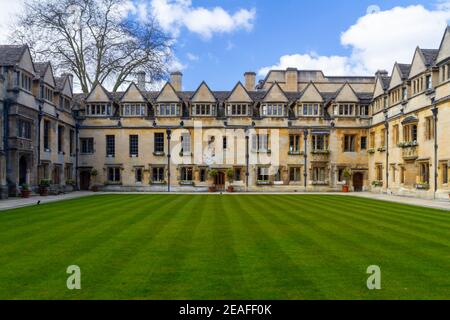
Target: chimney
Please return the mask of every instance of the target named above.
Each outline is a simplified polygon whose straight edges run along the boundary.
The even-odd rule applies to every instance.
[[[255,72],[247,72],[244,74],[245,84],[246,85],[244,85],[247,91],[253,91],[255,90],[255,86],[256,74]]]
[[[387,77],[388,75],[388,71],[384,70],[378,70],[375,74],[376,77]]]
[[[287,68],[285,74],[285,90],[291,92],[297,92],[298,90],[298,72],[297,68]]]
[[[177,92],[182,91],[182,73],[178,71],[176,72],[172,72],[170,75],[170,82],[173,87]]]
[[[137,86],[141,91],[145,91],[146,89],[145,87],[146,73],[142,71],[141,71],[137,73]]]

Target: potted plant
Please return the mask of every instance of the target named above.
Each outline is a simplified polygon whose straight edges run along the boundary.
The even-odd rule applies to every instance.
[[[209,188],[209,192],[216,192],[215,179],[217,177],[218,173],[218,171],[214,169],[213,169],[209,171],[209,176],[213,179],[214,183]]]
[[[24,198],[29,198],[31,193],[31,191],[28,184],[24,183],[26,184],[22,184],[21,189],[21,197]]]
[[[349,179],[351,176],[351,172],[348,168],[344,169],[343,174],[343,175],[345,183],[342,187],[342,192],[349,192]]]
[[[49,192],[50,185],[51,183],[49,179],[43,179],[40,181],[39,188],[39,194],[42,196],[48,196]]]
[[[91,190],[94,192],[98,192],[98,187],[95,183],[96,178],[98,175],[98,171],[96,169],[92,169],[90,173],[90,177],[91,175],[93,182],[93,186],[92,184]]]
[[[234,192],[234,188],[232,184],[232,183],[234,180],[234,173],[233,169],[229,168],[226,172],[227,179],[229,183],[228,187],[227,188],[227,192]]]

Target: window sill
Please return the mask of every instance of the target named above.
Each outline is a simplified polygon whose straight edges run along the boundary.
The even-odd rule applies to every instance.
[[[295,156],[303,156],[304,154],[304,152],[288,152],[288,155]]]
[[[153,155],[156,156],[162,157],[165,156],[165,152],[153,152]]]
[[[257,181],[257,185],[269,185],[272,183],[269,181]]]
[[[325,181],[314,181],[310,183],[313,185],[329,185],[329,183]]]
[[[165,181],[153,181],[149,184],[154,185],[164,185],[168,183]]]
[[[122,182],[113,182],[109,181],[104,184],[106,185],[122,185]]]
[[[194,186],[194,182],[192,181],[180,181],[179,184],[183,186]]]

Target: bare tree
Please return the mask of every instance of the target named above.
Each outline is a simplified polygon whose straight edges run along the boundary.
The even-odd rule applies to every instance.
[[[152,81],[160,80],[166,77],[168,63],[172,56],[172,40],[159,26],[152,17],[141,21],[129,16],[127,6],[130,2],[126,0],[26,0],[24,13],[19,19],[12,38],[16,42],[28,44],[35,59],[43,61],[50,61],[59,72],[72,72],[78,79],[83,92],[88,93],[94,84],[108,82],[115,91],[138,72],[143,71],[150,75]]]

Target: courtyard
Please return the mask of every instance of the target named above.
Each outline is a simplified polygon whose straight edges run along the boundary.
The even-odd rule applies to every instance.
[[[450,217],[447,211],[351,196],[327,195],[222,195],[110,194],[91,196],[9,210],[0,212],[0,299],[447,299],[450,295]],[[81,268],[81,290],[68,290],[66,268],[75,264]],[[381,290],[367,290],[367,270],[372,264],[381,268]]]

